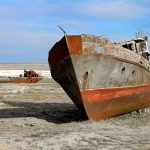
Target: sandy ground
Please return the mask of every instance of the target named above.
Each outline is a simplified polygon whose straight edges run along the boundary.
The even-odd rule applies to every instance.
[[[0,84],[0,150],[69,150],[104,150],[113,149],[122,150],[126,149],[133,150],[150,150],[150,108],[144,109],[138,112],[134,112],[120,116],[116,117],[103,121],[93,121],[85,120],[82,115],[74,105],[59,85],[55,81],[51,79],[46,78],[35,84]],[[0,69],[16,69],[24,67],[23,64],[11,65],[11,64],[0,65]],[[47,65],[44,63],[45,68],[41,66],[44,64],[29,64],[33,67],[38,69],[42,68],[42,70],[47,69]]]

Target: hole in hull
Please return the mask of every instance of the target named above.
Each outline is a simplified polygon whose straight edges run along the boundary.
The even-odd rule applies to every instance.
[[[122,72],[125,71],[125,67],[123,67],[122,70]]]
[[[132,71],[132,76],[135,72],[136,71]]]

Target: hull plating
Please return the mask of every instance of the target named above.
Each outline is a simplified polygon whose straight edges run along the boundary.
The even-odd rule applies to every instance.
[[[49,63],[52,75],[52,76],[62,87],[78,108],[87,115],[89,119],[96,120],[105,119],[142,108],[150,106],[150,71],[146,68],[148,64],[144,65],[138,64],[139,58],[136,60],[131,61],[130,58],[132,53],[128,52],[130,57],[128,59],[124,59],[121,57],[116,57],[115,53],[113,57],[103,53],[107,51],[108,51],[104,45],[104,52],[100,50],[99,53],[93,52],[92,47],[90,52],[83,47],[84,43],[86,45],[79,36],[65,36],[62,40],[55,44],[49,53]],[[110,43],[103,40],[105,44]],[[128,54],[124,54],[127,58]],[[112,51],[114,50],[112,47]],[[96,40],[99,41],[100,39]]]

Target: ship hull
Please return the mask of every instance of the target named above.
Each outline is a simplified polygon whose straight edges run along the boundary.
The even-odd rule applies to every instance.
[[[43,78],[31,77],[11,77],[9,78],[0,80],[0,83],[35,83],[42,79]]]
[[[97,120],[106,119],[115,116],[130,112],[143,108],[148,107],[150,106],[150,85],[144,85],[140,86],[132,87],[110,88],[101,89],[87,90],[81,91],[82,95],[82,96],[84,99],[84,104],[87,115],[91,120]]]
[[[105,119],[122,114],[150,106],[150,73],[148,69],[144,67],[140,64],[129,59],[123,59],[114,55],[110,56],[104,53],[100,52],[99,53],[83,52],[83,39],[77,35],[75,38],[71,37],[65,37],[58,43],[53,47],[49,53],[49,63],[51,71],[52,76],[63,88],[78,108],[87,115],[88,118],[92,120],[98,120]],[[57,53],[61,49],[62,54]]]

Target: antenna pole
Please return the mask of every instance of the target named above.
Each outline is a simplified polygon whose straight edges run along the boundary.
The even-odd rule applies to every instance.
[[[58,26],[59,27],[62,32],[63,30],[64,35],[66,35],[66,32],[62,27]]]

